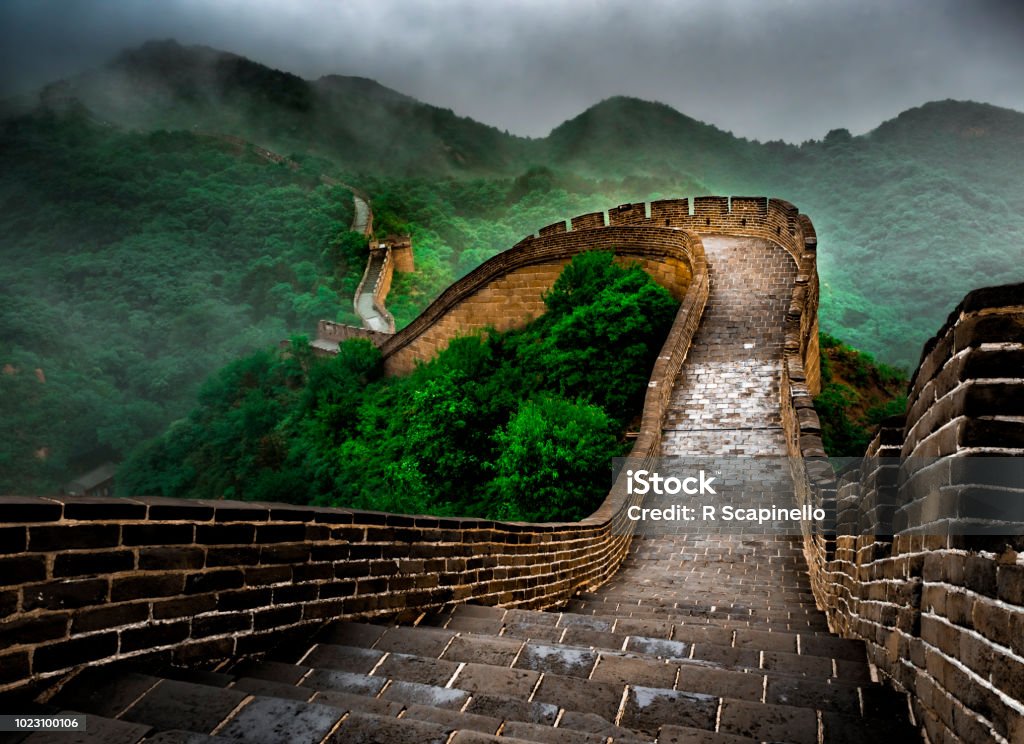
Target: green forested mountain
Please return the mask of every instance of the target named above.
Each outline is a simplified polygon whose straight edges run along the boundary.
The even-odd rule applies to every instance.
[[[502,220],[507,179],[519,179],[513,198],[540,192],[535,222],[523,225],[526,231],[572,212],[559,211],[589,194],[604,196],[588,202],[601,209],[611,201],[707,193],[774,195],[790,200],[813,217],[820,236],[824,328],[887,361],[912,368],[919,346],[940,324],[947,309],[972,287],[1022,278],[1024,170],[1017,166],[1024,137],[1024,114],[983,104],[949,101],[931,103],[906,112],[861,137],[840,129],[801,145],[747,141],[660,104],[620,96],[600,102],[539,139],[525,140],[421,102],[365,79],[333,76],[310,82],[232,54],[165,41],[124,52],[105,67],[48,89],[45,100],[77,98],[99,119],[130,128],[227,132],[282,152],[315,154],[369,179],[392,181],[391,192],[409,192],[409,178],[431,188],[442,178],[499,180],[497,202],[479,196],[466,205],[443,204],[426,220],[414,203],[393,203],[398,217],[436,234],[452,218]],[[519,237],[498,227],[467,243],[447,243],[440,252],[453,259],[412,293],[406,318],[453,272],[462,272],[479,256],[491,255]]]
[[[50,490],[104,458],[117,459],[143,439],[156,434],[191,407],[199,382],[228,360],[286,337],[291,328],[309,328],[320,316],[351,320],[351,297],[363,268],[366,241],[346,230],[352,218],[351,195],[345,189],[320,185],[316,175],[238,155],[222,142],[185,133],[134,134],[98,126],[73,111],[59,116],[44,114],[5,123],[0,131],[0,401],[5,433],[0,439],[0,492]]]
[[[1024,114],[983,104],[945,100],[914,108],[860,137],[841,129],[800,145],[745,140],[659,104],[619,96],[599,103],[538,139],[518,138],[357,77],[329,76],[311,82],[226,52],[154,41],[118,56],[105,67],[44,88],[37,106],[5,107],[0,142],[0,392],[8,434],[0,445],[0,489],[49,490],[98,456],[117,458],[188,411],[200,381],[232,357],[295,333],[311,333],[317,318],[351,319],[351,295],[362,269],[364,245],[346,232],[352,204],[347,190],[320,185],[320,172],[342,177],[370,194],[379,231],[409,230],[415,244],[417,273],[397,276],[388,303],[402,326],[452,280],[550,221],[624,202],[709,193],[764,194],[789,199],[813,218],[819,235],[822,329],[890,364],[912,369],[922,345],[966,290],[1024,278],[1024,170],[1019,167]],[[295,172],[208,136],[231,134],[290,156],[302,166]]]

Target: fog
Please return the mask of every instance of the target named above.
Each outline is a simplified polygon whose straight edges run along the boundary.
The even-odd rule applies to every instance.
[[[121,49],[157,37],[217,47],[308,78],[333,73],[369,77],[402,92],[521,135],[539,136],[603,98],[621,94],[662,101],[685,113],[749,138],[798,142],[843,126],[858,134],[908,108],[936,98],[972,99],[1024,111],[1024,3],[1008,0],[910,0],[806,1],[720,0],[713,2],[599,0],[563,2],[479,0],[306,0],[160,0],[5,0],[0,6],[0,96],[28,92],[47,82],[103,63]]]

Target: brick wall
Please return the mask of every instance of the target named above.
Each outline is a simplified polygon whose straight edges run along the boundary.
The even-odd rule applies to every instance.
[[[910,385],[906,416],[888,420],[878,431],[861,465],[829,483],[826,475],[820,479],[822,501],[834,492],[839,519],[835,536],[819,536],[811,583],[836,632],[866,640],[870,657],[886,680],[911,693],[915,715],[933,742],[1024,742],[1024,527],[1024,523],[1007,520],[1008,507],[1015,504],[1018,519],[1024,503],[1024,483],[1018,469],[1008,477],[972,455],[1024,456],[1024,284],[974,291],[965,298],[926,347]]]
[[[451,286],[417,318],[382,346],[387,372],[394,374],[408,373],[417,362],[431,359],[457,335],[482,330],[489,326],[502,330],[520,326],[544,312],[543,294],[550,288],[572,256],[587,250],[614,250],[622,260],[636,260],[678,299],[684,297],[693,275],[695,236],[682,230],[646,227],[618,228],[566,232],[564,221],[559,231],[545,227],[543,237],[528,237],[513,248],[494,257]]]
[[[600,516],[575,524],[514,524],[277,505],[149,499],[0,498],[0,616],[0,690],[66,672],[78,665],[144,655],[175,662],[244,655],[265,650],[294,632],[336,617],[370,617],[411,608],[438,607],[467,600],[524,607],[545,607],[566,599],[576,587],[601,584],[614,570],[630,542],[625,529],[611,530],[622,519],[618,493]]]
[[[408,273],[415,271],[415,266],[414,257],[411,240],[410,236],[389,236],[386,241],[391,251],[394,261],[394,270],[399,272]]]

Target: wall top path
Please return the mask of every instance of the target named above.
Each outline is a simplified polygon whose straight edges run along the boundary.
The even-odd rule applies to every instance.
[[[798,281],[805,285],[811,277],[815,298],[817,291],[815,260],[816,236],[810,220],[787,201],[766,197],[707,196],[690,199],[685,198],[623,204],[603,212],[594,212],[555,222],[524,238],[512,248],[497,255],[449,287],[415,320],[381,345],[385,358],[396,353],[424,334],[450,309],[488,283],[516,268],[572,255],[585,246],[591,249],[616,249],[621,255],[656,256],[659,243],[664,245],[661,255],[667,256],[676,251],[689,252],[692,241],[686,234],[725,234],[765,238],[781,246],[793,256],[798,266]]]

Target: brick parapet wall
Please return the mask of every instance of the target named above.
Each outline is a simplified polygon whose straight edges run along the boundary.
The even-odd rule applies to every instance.
[[[0,693],[14,694],[61,679],[83,665],[140,659],[179,664],[255,654],[312,630],[326,620],[364,618],[440,608],[467,601],[527,608],[545,608],[561,604],[579,589],[596,587],[612,576],[627,553],[635,523],[626,518],[626,509],[642,497],[628,494],[620,480],[594,514],[579,523],[526,524],[255,503],[161,499],[0,498]],[[649,381],[640,433],[629,456],[651,462],[660,454],[661,428],[673,380],[681,369],[709,293],[706,264],[699,238],[679,232],[677,238],[686,241],[693,275]]]
[[[387,243],[383,249],[376,249],[384,252],[381,261],[381,269],[373,289],[373,301],[375,309],[386,320],[390,332],[394,333],[396,326],[392,315],[385,306],[385,301],[389,293],[395,268],[391,247]]]
[[[354,338],[366,338],[370,340],[376,345],[381,345],[386,339],[390,338],[390,334],[347,324],[333,322],[333,321],[322,320],[318,322],[317,333],[317,338],[338,343]]]
[[[678,299],[682,298],[694,275],[695,250],[702,251],[697,237],[683,230],[647,227],[609,227],[595,230],[546,232],[544,237],[528,237],[509,250],[497,255],[452,285],[415,320],[382,345],[386,371],[393,374],[408,373],[418,362],[430,360],[456,336],[493,327],[502,330],[520,326],[544,312],[543,293],[550,288],[572,256],[587,250],[613,250],[621,259],[636,260]]]
[[[245,655],[267,650],[292,632],[335,618],[373,617],[411,609],[438,608],[471,599],[487,604],[540,608],[563,602],[575,588],[599,585],[613,573],[629,544],[618,493],[597,517],[571,524],[516,524],[251,503],[150,499],[0,498],[0,616],[0,691],[68,672],[78,665],[144,656],[175,662]]]
[[[842,474],[837,481],[839,518],[833,556],[812,566],[812,585],[836,632],[867,641],[869,656],[887,681],[910,693],[915,715],[932,741],[959,742],[1024,741],[1024,531],[1024,524],[1005,518],[1015,504],[1018,519],[1024,502],[1024,485],[1017,471],[994,470],[976,455],[1021,457],[1024,449],[1024,284],[979,290],[968,294],[925,348],[910,385],[906,417],[885,421],[858,470]]]

